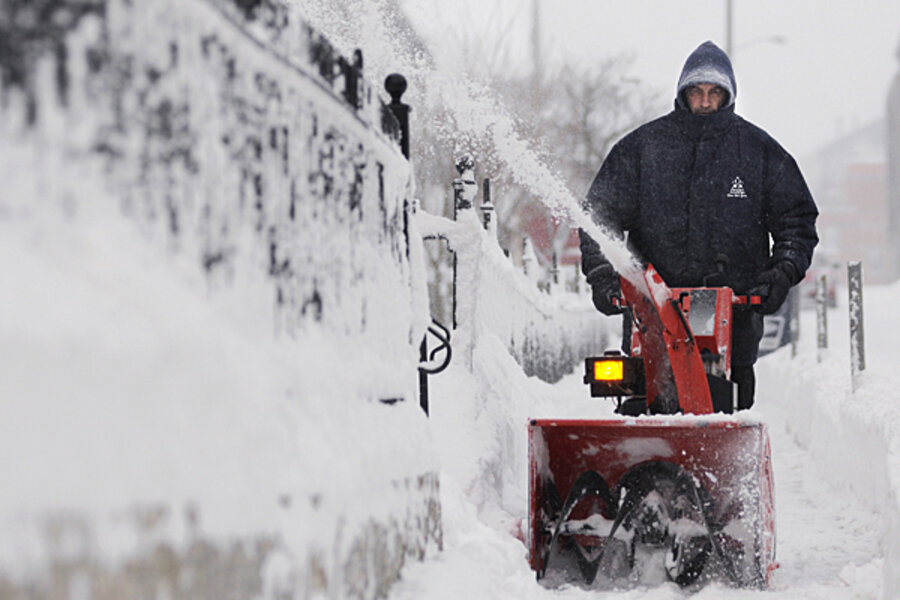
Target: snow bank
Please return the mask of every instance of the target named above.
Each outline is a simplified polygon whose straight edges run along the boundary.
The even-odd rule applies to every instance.
[[[235,2],[207,0],[104,1],[70,14],[70,3],[53,4],[62,29],[36,28],[38,42],[22,50],[24,84],[0,89],[0,171],[5,185],[0,201],[0,418],[0,533],[0,590],[30,585],[41,595],[87,597],[109,584],[122,596],[225,597],[229,587],[243,597],[296,595],[381,596],[407,559],[441,546],[436,455],[427,420],[415,401],[418,346],[428,317],[420,241],[406,226],[413,193],[411,167],[382,129],[378,96],[364,83],[359,110],[349,108],[337,61],[326,41],[266,3],[257,20],[246,20]]]
[[[808,312],[803,314],[801,337],[796,358],[791,359],[789,347],[761,360],[758,371],[758,402],[763,410],[786,410],[785,421],[794,438],[817,459],[813,467],[819,476],[832,486],[849,492],[881,516],[885,524],[883,535],[884,562],[883,579],[884,598],[893,598],[896,589],[900,589],[900,406],[897,402],[900,379],[890,358],[895,356],[900,323],[895,307],[900,294],[900,285],[888,287],[869,287],[864,289],[866,340],[868,369],[863,372],[860,387],[855,393],[851,391],[848,319],[845,306],[829,312],[829,349],[821,363],[817,362],[814,314]]]
[[[459,325],[451,340],[454,357],[448,370],[430,378],[431,419],[442,463],[442,486],[462,490],[483,521],[521,537],[526,506],[527,474],[526,424],[531,417],[549,414],[610,414],[613,404],[590,399],[581,381],[583,357],[607,350],[610,323],[619,323],[598,314],[586,293],[577,294],[555,289],[549,294],[539,291],[534,281],[515,269],[501,250],[491,232],[485,231],[473,211],[461,211],[457,222],[420,213],[415,218],[419,229],[424,235],[441,235],[457,253],[457,317]]]

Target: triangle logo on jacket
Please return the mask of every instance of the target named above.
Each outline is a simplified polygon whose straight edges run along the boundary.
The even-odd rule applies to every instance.
[[[747,195],[745,191],[743,182],[740,177],[735,177],[732,182],[730,191],[728,192],[727,197],[734,198],[747,198]]]

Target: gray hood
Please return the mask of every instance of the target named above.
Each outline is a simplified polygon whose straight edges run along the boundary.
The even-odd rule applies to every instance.
[[[683,108],[689,108],[683,97],[684,90],[691,86],[703,83],[715,84],[725,89],[728,94],[728,99],[722,108],[726,108],[734,104],[737,90],[736,83],[731,62],[727,54],[711,41],[706,41],[694,50],[686,61],[677,84],[677,103]]]

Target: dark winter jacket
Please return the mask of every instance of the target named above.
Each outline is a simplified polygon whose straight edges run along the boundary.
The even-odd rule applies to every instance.
[[[727,285],[739,293],[746,292],[760,273],[781,261],[788,261],[794,268],[794,285],[808,269],[817,239],[815,228],[817,209],[795,161],[770,135],[734,113],[736,87],[729,59],[718,47],[707,41],[688,58],[679,81],[674,111],[638,128],[615,145],[603,163],[590,188],[585,203],[594,220],[621,234],[627,232],[629,245],[641,259],[654,265],[669,286]],[[717,83],[730,94],[723,108],[708,116],[692,115],[682,92],[695,83]],[[585,275],[606,262],[595,242],[583,233],[581,248]],[[756,360],[755,345],[743,362]],[[761,334],[761,317],[753,327]],[[735,361],[741,359],[735,347]]]

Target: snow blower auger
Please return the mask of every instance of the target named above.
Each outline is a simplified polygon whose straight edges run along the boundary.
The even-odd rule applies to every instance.
[[[746,416],[734,416],[734,385],[729,381],[732,305],[759,302],[759,298],[738,297],[728,288],[668,288],[651,265],[644,274],[642,290],[622,277],[622,302],[633,323],[630,356],[615,351],[587,359],[585,379],[593,397],[616,398],[618,419],[532,419],[529,428],[529,540],[531,565],[540,580],[550,586],[566,583],[603,588],[674,581],[683,586],[697,586],[712,578],[742,587],[765,588],[775,567],[774,497],[768,433],[764,424]]]

